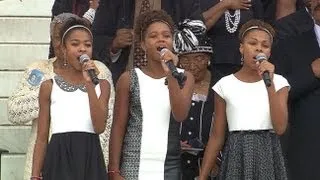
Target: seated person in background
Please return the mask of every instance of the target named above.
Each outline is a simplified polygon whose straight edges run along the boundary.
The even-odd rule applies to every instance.
[[[189,72],[194,76],[195,82],[195,86],[193,90],[192,101],[188,116],[185,121],[180,123],[180,129],[181,147],[183,152],[181,156],[182,166],[182,180],[193,180],[199,176],[199,171],[204,149],[208,141],[213,124],[214,117],[213,99],[213,91],[210,85],[211,73],[208,68],[213,52],[209,38],[206,35],[206,28],[203,22],[199,20],[191,20],[187,19],[179,24],[178,29],[175,33],[174,38],[174,49],[179,58],[179,67]]]
[[[55,48],[56,57],[48,60],[40,60],[33,63],[28,66],[23,74],[18,86],[8,100],[8,117],[11,123],[21,125],[28,124],[32,124],[31,134],[29,138],[29,143],[27,151],[26,162],[24,176],[24,180],[29,180],[30,178],[35,139],[37,134],[38,118],[39,106],[38,101],[40,84],[45,80],[53,78],[56,70],[65,68],[63,59],[63,55],[60,49],[61,38],[59,33],[62,26],[69,18],[80,18],[72,13],[62,13],[53,19],[50,25],[50,35],[52,39],[54,50]],[[100,136],[102,145],[105,155],[106,163],[107,160],[109,136],[112,120],[114,97],[114,91],[111,73],[105,65],[98,61],[94,61],[99,71],[98,78],[103,79],[107,79],[109,82],[111,87],[110,91],[109,110],[109,116],[107,120],[106,131]]]

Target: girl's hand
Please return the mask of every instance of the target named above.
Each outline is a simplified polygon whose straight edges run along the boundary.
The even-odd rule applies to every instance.
[[[256,64],[258,71],[259,74],[262,79],[262,75],[265,71],[269,72],[270,78],[272,81],[273,79],[273,78],[275,67],[273,64],[266,60],[264,60],[261,62],[257,61]]]
[[[92,82],[92,81],[89,75],[88,70],[93,69],[94,69],[97,76],[99,73],[99,71],[95,65],[93,60],[90,60],[84,63],[83,64],[82,66],[83,76],[86,82]]]
[[[171,74],[171,72],[166,63],[167,61],[172,60],[175,66],[177,66],[179,60],[177,56],[172,52],[168,49],[163,49],[162,51],[161,49],[160,57],[161,63],[164,70],[166,74],[167,75]]]

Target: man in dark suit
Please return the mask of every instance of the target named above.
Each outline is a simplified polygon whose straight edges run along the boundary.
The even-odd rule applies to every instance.
[[[137,0],[133,1],[129,0],[100,0],[99,7],[96,13],[92,29],[94,37],[94,41],[93,54],[94,58],[104,62],[110,69],[112,73],[115,84],[119,77],[125,70],[127,66],[130,53],[132,53],[132,46],[134,42],[133,29],[135,19],[139,13],[137,13],[137,9],[142,7],[145,0]],[[201,19],[199,0],[149,0],[151,5],[150,9],[162,9],[172,16],[173,19],[176,23],[186,18],[195,19]]]
[[[320,179],[319,163],[320,161],[320,115],[319,111],[320,103],[320,26],[320,1],[316,0],[310,0],[310,5],[308,10],[304,8],[282,19],[280,19],[276,27],[280,33],[281,37],[276,44],[273,50],[273,55],[272,59],[276,67],[277,72],[287,78],[291,86],[289,97],[290,110],[290,131],[288,147],[288,164],[290,175],[293,180],[316,180]]]

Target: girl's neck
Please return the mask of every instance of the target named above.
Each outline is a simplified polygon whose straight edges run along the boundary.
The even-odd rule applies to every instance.
[[[239,71],[234,74],[239,80],[250,83],[260,81],[262,79],[259,75],[257,71],[257,70],[246,67],[242,67]]]
[[[54,64],[54,73],[59,76],[61,77],[67,82],[74,85],[84,84],[84,80],[82,72],[75,69],[69,65],[65,66],[63,64],[61,68],[61,64],[57,63],[55,63],[59,61],[55,61]]]
[[[166,76],[165,71],[164,71],[161,63],[154,60],[148,60],[148,62],[146,66],[141,68],[142,71],[149,76],[156,79],[162,78]]]

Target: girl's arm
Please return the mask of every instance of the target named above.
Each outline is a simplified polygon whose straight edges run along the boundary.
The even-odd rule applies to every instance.
[[[214,99],[214,105],[215,119],[213,123],[214,123],[213,130],[208,142],[205,152],[201,168],[200,175],[200,180],[206,180],[211,171],[216,163],[216,159],[220,150],[221,150],[224,144],[225,140],[225,130],[227,126],[226,115],[226,104],[223,98],[221,97],[216,93],[215,92]]]
[[[286,130],[288,122],[288,111],[287,104],[289,89],[288,87],[284,87],[276,92],[275,89],[273,82],[272,85],[267,89],[269,97],[270,110],[270,114],[274,130],[278,135],[282,135]]]
[[[46,80],[48,81],[43,82],[40,87],[39,98],[39,107],[40,105],[39,114],[39,119],[38,126],[37,137],[35,145],[33,157],[32,176],[35,176],[40,177],[42,168],[48,141],[50,122],[50,105],[51,101],[50,98],[52,87],[52,81],[50,80]]]
[[[95,87],[92,82],[86,82],[87,94],[88,92],[91,117],[94,129],[97,134],[100,134],[104,132],[106,124],[106,119],[108,115],[108,103],[110,95],[110,85],[108,81],[106,80],[100,80],[100,85],[101,93],[99,99],[97,96],[95,89]]]
[[[108,168],[111,176],[118,176],[121,174],[119,173],[120,167],[120,160],[122,149],[123,140],[125,135],[128,119],[129,95],[130,97],[129,90],[130,76],[129,72],[124,72],[126,73],[122,74],[117,83],[116,90],[116,97],[114,109],[114,117],[112,126],[111,131],[109,149],[109,164]]]
[[[177,81],[171,74],[167,76],[169,93],[170,99],[171,109],[175,120],[179,122],[183,121],[187,118],[190,107],[192,96],[193,89],[194,85],[194,78],[192,74],[188,72],[185,72],[187,79],[183,88],[181,90]]]

